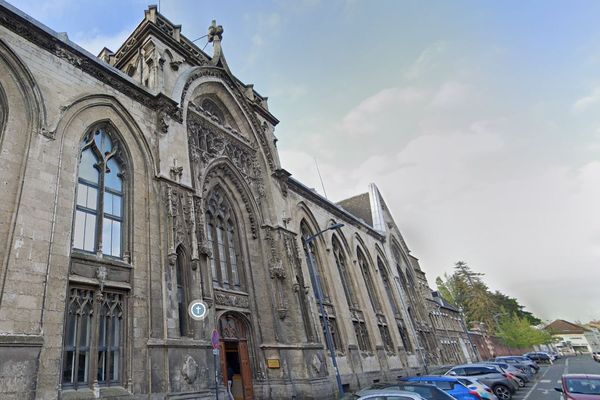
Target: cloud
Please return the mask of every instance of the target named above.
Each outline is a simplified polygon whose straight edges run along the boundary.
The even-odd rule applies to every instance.
[[[600,87],[594,89],[590,94],[579,99],[573,104],[571,110],[575,113],[583,112],[595,105],[600,101]]]
[[[409,67],[404,74],[405,79],[410,80],[414,80],[421,77],[426,73],[432,70],[437,64],[442,55],[447,51],[447,42],[439,41],[430,45],[424,49],[413,63]]]
[[[96,56],[105,47],[109,48],[110,50],[115,51],[121,46],[133,31],[136,28],[132,27],[132,28],[123,30],[113,35],[78,33],[73,41]]]
[[[431,105],[442,108],[452,108],[458,106],[466,105],[468,100],[472,98],[472,92],[468,85],[454,81],[450,81],[448,82],[444,82],[433,98]]]
[[[475,85],[450,78],[440,84],[427,86],[414,84],[384,89],[364,99],[328,126],[322,124],[309,136],[310,128],[301,133],[303,151],[282,149],[280,153],[283,165],[299,180],[323,193],[312,155],[316,153],[329,199],[340,200],[366,191],[369,182],[376,182],[415,255],[419,257],[432,285],[436,276],[450,271],[453,263],[465,258],[475,270],[483,272],[490,287],[519,298],[532,312],[544,318],[600,318],[600,308],[600,298],[589,295],[594,291],[582,287],[576,282],[600,280],[597,264],[600,248],[600,165],[588,151],[588,159],[575,165],[564,159],[546,159],[540,156],[539,143],[522,133],[531,130],[539,132],[539,138],[549,134],[547,120],[528,119],[527,127],[513,114],[484,117],[486,110],[480,106],[484,98]]]
[[[427,91],[413,87],[405,87],[403,88],[390,88],[382,90],[374,95],[367,98],[346,114],[337,126],[337,130],[353,136],[367,136],[381,131],[388,132],[391,127],[387,126],[390,116],[395,119],[396,113],[421,103],[427,98]]]

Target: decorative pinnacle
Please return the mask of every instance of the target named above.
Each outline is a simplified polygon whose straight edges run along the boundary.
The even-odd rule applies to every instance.
[[[222,35],[224,31],[223,27],[221,25],[217,25],[215,20],[212,20],[212,22],[208,29],[208,42],[212,42],[217,38],[219,39],[217,40],[222,40]]]

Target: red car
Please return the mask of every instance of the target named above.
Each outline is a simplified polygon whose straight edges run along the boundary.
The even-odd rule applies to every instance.
[[[600,375],[576,374],[566,374],[561,377],[562,386],[554,389],[562,393],[562,400],[600,400]]]

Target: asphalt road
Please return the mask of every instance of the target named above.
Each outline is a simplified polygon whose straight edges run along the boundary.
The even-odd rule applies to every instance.
[[[566,357],[559,360],[555,361],[553,365],[542,365],[538,374],[536,374],[535,379],[528,383],[526,387],[522,388],[513,396],[512,400],[560,400],[561,396],[559,392],[555,391],[554,388],[560,386],[560,379],[563,374],[570,373],[577,373],[600,374],[600,363],[593,361],[590,355],[582,355],[578,356]]]

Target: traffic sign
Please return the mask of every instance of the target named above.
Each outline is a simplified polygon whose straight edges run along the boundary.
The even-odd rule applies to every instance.
[[[188,308],[188,312],[191,318],[199,321],[205,319],[208,313],[208,308],[206,304],[201,300],[194,300],[190,302]]]
[[[219,347],[219,333],[215,328],[212,332],[211,339],[211,341],[213,349],[218,349]]]

